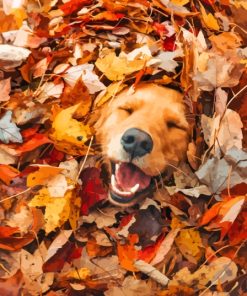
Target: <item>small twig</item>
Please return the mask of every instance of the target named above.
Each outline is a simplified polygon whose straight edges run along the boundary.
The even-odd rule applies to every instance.
[[[31,190],[31,188],[27,188],[27,189],[14,195],[8,197],[1,200],[0,199],[0,203],[4,202],[10,199],[14,198],[27,192]]]
[[[134,266],[140,271],[147,275],[155,281],[162,285],[162,286],[166,286],[170,280],[167,276],[163,274],[158,270],[151,265],[142,260],[137,260],[136,262],[135,260]]]
[[[93,135],[90,140],[89,146],[88,147],[87,152],[83,161],[80,168],[76,178],[76,182],[78,182],[79,177],[85,165],[90,149],[92,144],[93,139]]]

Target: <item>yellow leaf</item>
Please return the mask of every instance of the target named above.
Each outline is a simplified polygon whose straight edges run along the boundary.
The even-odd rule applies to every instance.
[[[162,81],[164,84],[168,84],[172,82],[173,81],[172,78],[166,75],[163,75],[162,80]]]
[[[76,230],[77,226],[77,222],[79,218],[80,214],[81,204],[81,198],[79,197],[72,197],[71,204],[69,219],[69,220],[72,230]]]
[[[38,185],[42,185],[46,183],[49,179],[55,176],[64,169],[62,168],[46,165],[34,165],[36,166],[40,169],[30,174],[29,174],[27,178],[27,185],[28,187],[32,187]]]
[[[57,149],[73,155],[85,155],[87,148],[84,143],[90,139],[91,135],[91,131],[89,126],[83,124],[72,117],[78,108],[80,104],[78,104],[71,107],[65,109],[59,112],[55,117],[52,126],[53,131],[50,135],[50,138],[55,142],[55,146]]]
[[[126,75],[128,75],[140,70],[145,66],[146,62],[149,58],[149,57],[141,59],[136,58],[133,60],[128,60],[126,56],[119,56],[117,57],[114,51],[109,50],[105,50],[103,56],[97,59],[96,63],[95,64],[97,67],[109,80],[116,81],[124,79]]]
[[[203,21],[206,27],[213,30],[219,30],[220,28],[216,19],[210,12],[208,15],[205,9],[201,3],[200,4],[200,5],[202,16]]]
[[[83,280],[87,278],[89,275],[90,277],[91,271],[87,268],[79,268],[81,269],[73,270],[69,271],[66,275],[67,278],[70,278],[78,280]]]
[[[193,229],[182,229],[179,234],[175,240],[177,246],[183,255],[190,261],[196,264],[200,260],[203,255],[203,247],[204,249],[202,242],[199,232]]]
[[[14,8],[16,9],[11,9],[11,13],[14,17],[17,25],[19,28],[22,26],[23,22],[27,17],[27,16],[26,12],[24,8]]]
[[[236,48],[240,47],[242,42],[242,40],[239,35],[238,35],[233,32],[224,32],[218,35],[211,35],[209,38],[209,39],[212,43],[213,47],[214,47],[218,50],[219,50],[223,53],[227,51],[225,50],[236,50]]]
[[[246,66],[244,67],[247,67],[247,59],[242,59],[241,58],[240,63]]]
[[[121,82],[114,82],[108,86],[107,89],[100,93],[97,97],[95,101],[96,108],[101,106],[105,103],[112,98],[114,98],[116,95],[117,94],[127,86],[126,84],[122,84]]]
[[[189,3],[191,1],[189,0],[171,0],[170,2],[174,4],[175,5],[179,6],[183,6]]]
[[[44,228],[46,232],[46,233],[50,233],[51,231],[55,230],[55,228],[62,226],[69,218],[70,213],[71,201],[73,195],[73,191],[68,191],[66,192],[64,197],[60,198],[57,198],[51,197],[47,189],[48,188],[42,188],[37,195],[35,195],[33,199],[29,202],[29,206],[34,207],[45,207],[45,216],[44,214],[45,224]]]

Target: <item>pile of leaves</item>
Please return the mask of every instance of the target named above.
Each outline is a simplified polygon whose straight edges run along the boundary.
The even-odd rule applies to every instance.
[[[243,0],[31,0],[3,0],[0,15],[0,197],[0,295],[45,295],[49,296],[72,295],[103,295],[107,296],[136,295],[202,295],[207,296],[246,295],[247,287],[246,267],[247,211],[246,205],[247,179],[246,127],[247,119],[246,89],[247,39],[247,3]],[[173,179],[163,185],[154,195],[132,208],[120,208],[110,205],[107,200],[107,179],[103,173],[100,149],[95,143],[93,123],[102,107],[126,86],[134,87],[141,81],[149,81],[183,90],[192,135],[187,155],[189,160],[174,171]]]

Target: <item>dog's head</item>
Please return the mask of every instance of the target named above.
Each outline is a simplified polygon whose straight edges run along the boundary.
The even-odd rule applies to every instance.
[[[111,182],[109,198],[112,203],[123,206],[128,206],[132,205],[140,198],[146,196],[149,191],[154,178],[164,172],[168,166],[176,166],[184,157],[186,153],[188,142],[188,124],[186,120],[182,94],[172,89],[152,84],[142,84],[136,88],[134,93],[129,94],[127,88],[123,91],[112,101],[105,107],[95,127],[97,140],[101,145],[103,154],[111,163]]]

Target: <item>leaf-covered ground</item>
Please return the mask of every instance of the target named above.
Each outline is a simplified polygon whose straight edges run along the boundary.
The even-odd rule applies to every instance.
[[[0,296],[35,295],[59,296],[64,295],[146,296],[195,295],[208,296],[247,295],[246,258],[247,220],[246,215],[247,169],[246,134],[247,112],[246,72],[247,56],[247,2],[242,0],[46,0],[2,0],[0,11],[0,217]],[[93,123],[98,110],[127,85],[136,85],[141,81],[150,81],[178,88],[184,92],[192,134],[187,155],[189,160],[174,171],[173,179],[161,184],[154,195],[132,208],[116,208],[107,202],[107,180],[103,173],[100,149],[95,143]]]

